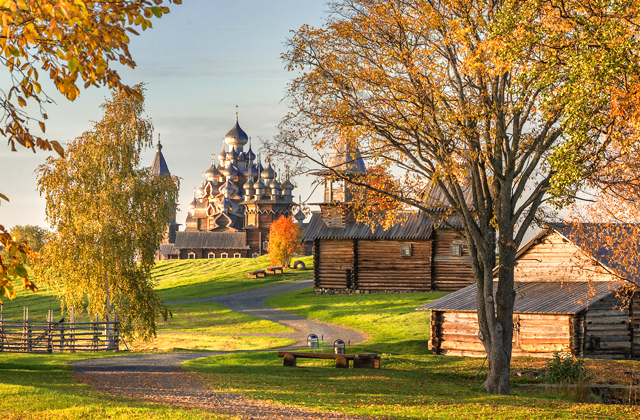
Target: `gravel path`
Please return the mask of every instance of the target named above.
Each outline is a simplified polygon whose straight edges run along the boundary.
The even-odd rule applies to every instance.
[[[276,406],[266,403],[248,399],[239,394],[218,393],[203,387],[196,375],[182,371],[180,366],[182,362],[198,358],[220,355],[227,352],[199,352],[138,355],[77,361],[72,364],[77,379],[102,392],[155,402],[206,410],[221,414],[237,416],[243,419],[364,419],[364,417],[349,416],[339,413],[319,413],[291,407]],[[306,347],[307,334],[314,333],[319,336],[323,335],[327,343],[332,343],[337,337],[355,344],[362,342],[366,338],[363,334],[349,329],[313,321],[264,306],[264,301],[272,296],[313,286],[312,280],[300,280],[232,294],[227,296],[189,301],[171,302],[169,303],[217,302],[235,311],[268,320],[281,323],[295,329],[296,333],[280,333],[273,336],[298,339],[299,342],[285,349],[293,349]]]

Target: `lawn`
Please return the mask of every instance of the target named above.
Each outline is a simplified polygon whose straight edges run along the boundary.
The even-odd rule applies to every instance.
[[[310,288],[271,298],[266,304],[306,317],[355,328],[368,334],[369,340],[364,344],[350,348],[350,352],[373,351],[383,354],[381,370],[338,370],[325,363],[323,368],[316,362],[299,360],[299,368],[283,368],[281,360],[272,352],[233,354],[191,361],[184,364],[186,369],[198,372],[211,389],[227,392],[240,392],[252,398],[324,411],[342,411],[349,414],[370,415],[403,419],[446,418],[464,419],[469,418],[527,419],[536,418],[640,418],[640,410],[634,406],[594,404],[577,404],[537,389],[513,387],[513,396],[489,396],[478,387],[486,377],[481,372],[474,387],[474,379],[483,359],[435,356],[427,350],[428,330],[428,312],[415,312],[416,307],[440,297],[441,293],[342,295],[316,296]],[[625,369],[640,371],[640,363],[635,361],[593,361],[587,363],[597,377],[608,382],[622,376]],[[513,362],[513,383],[539,381],[526,377],[530,373],[543,371],[545,360],[517,357]]]
[[[272,275],[256,279],[248,279],[246,273],[252,271],[269,267],[269,261],[267,255],[253,259],[211,259],[162,261],[157,263],[152,276],[158,283],[157,290],[160,297],[166,302],[201,299],[201,298],[219,296],[288,281],[312,277],[312,257],[294,257],[305,262],[307,270],[286,269],[284,274]]]
[[[9,354],[0,353],[0,409],[2,419],[8,420],[27,419],[39,420],[114,419],[131,420],[138,419],[171,420],[222,419],[227,417],[198,410],[184,409],[138,401],[122,397],[112,396],[108,397],[75,380],[68,362],[75,360],[98,357],[94,354],[66,354],[44,355]]]

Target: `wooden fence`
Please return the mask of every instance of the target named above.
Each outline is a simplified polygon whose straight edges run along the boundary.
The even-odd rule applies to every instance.
[[[116,313],[114,321],[99,322],[97,316],[94,322],[75,322],[74,312],[71,311],[70,322],[64,322],[64,318],[58,322],[54,322],[53,311],[49,311],[46,322],[33,322],[29,317],[29,308],[23,308],[23,322],[5,321],[0,313],[0,352],[43,353],[86,351],[119,351],[121,341],[126,345],[120,334]]]

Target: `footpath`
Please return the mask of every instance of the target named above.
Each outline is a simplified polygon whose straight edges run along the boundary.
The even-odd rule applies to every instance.
[[[227,352],[148,354],[84,360],[73,363],[73,369],[77,379],[102,392],[143,400],[211,411],[219,414],[235,416],[244,419],[364,419],[364,417],[347,416],[340,413],[320,413],[302,409],[275,405],[248,399],[239,394],[217,393],[202,386],[196,375],[183,371],[180,364],[188,360],[225,354]],[[224,296],[185,301],[168,302],[166,304],[216,302],[234,311],[282,324],[294,329],[293,333],[254,334],[258,336],[270,336],[297,339],[296,344],[267,351],[274,351],[306,348],[306,337],[312,333],[324,337],[325,342],[330,343],[339,338],[354,345],[363,342],[366,338],[362,333],[343,327],[317,322],[265,306],[264,302],[270,297],[313,286],[312,280],[304,279],[240,292]]]

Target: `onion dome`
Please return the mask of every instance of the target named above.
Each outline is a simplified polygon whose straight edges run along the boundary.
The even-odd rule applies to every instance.
[[[222,172],[222,174],[226,176],[227,177],[233,177],[238,176],[239,171],[237,167],[234,165],[229,165],[229,167],[224,168]]]
[[[295,187],[290,181],[288,178],[282,183],[281,188],[284,190],[293,190]]]
[[[255,160],[256,156],[253,152],[250,146],[249,149],[245,154],[248,160],[252,161]]]
[[[302,223],[306,217],[303,212],[301,208],[300,207],[298,211],[294,216],[294,218],[300,223]]]
[[[257,196],[259,196],[263,195],[265,187],[265,186],[261,179],[259,177],[258,179],[254,184],[255,192]],[[260,197],[255,197],[258,198]]]
[[[232,183],[228,180],[224,183],[224,184],[220,186],[219,191],[226,196],[226,195],[230,195],[234,194],[235,190],[235,189]]]
[[[224,140],[227,145],[243,146],[249,141],[249,137],[242,129],[239,125],[238,121],[237,108],[236,111],[236,121],[234,127],[225,135]]]
[[[197,201],[195,193],[194,192],[194,197],[192,202],[189,205],[190,210],[195,210],[195,209],[197,205]]]
[[[276,174],[270,164],[269,164],[267,168],[262,171],[261,172],[260,176],[264,179],[267,180],[271,180],[275,178],[276,176]]]
[[[269,186],[273,191],[274,189],[279,190],[281,188],[281,184],[275,179],[273,179],[269,185]]]
[[[220,161],[224,161],[227,160],[227,152],[225,151],[225,147],[223,143],[223,148],[218,157]]]
[[[219,177],[221,176],[221,175],[220,171],[216,168],[215,162],[212,162],[212,164],[210,168],[205,172],[205,177],[208,181],[212,181],[217,182]]]
[[[205,192],[203,186],[200,186],[196,191],[196,197],[199,198],[203,197],[205,194]]]
[[[248,192],[249,191],[254,189],[254,183],[250,177],[245,183],[243,186],[243,189]]]
[[[240,156],[240,153],[236,150],[235,146],[234,148],[233,146],[227,154],[227,158],[229,159],[238,160]]]

